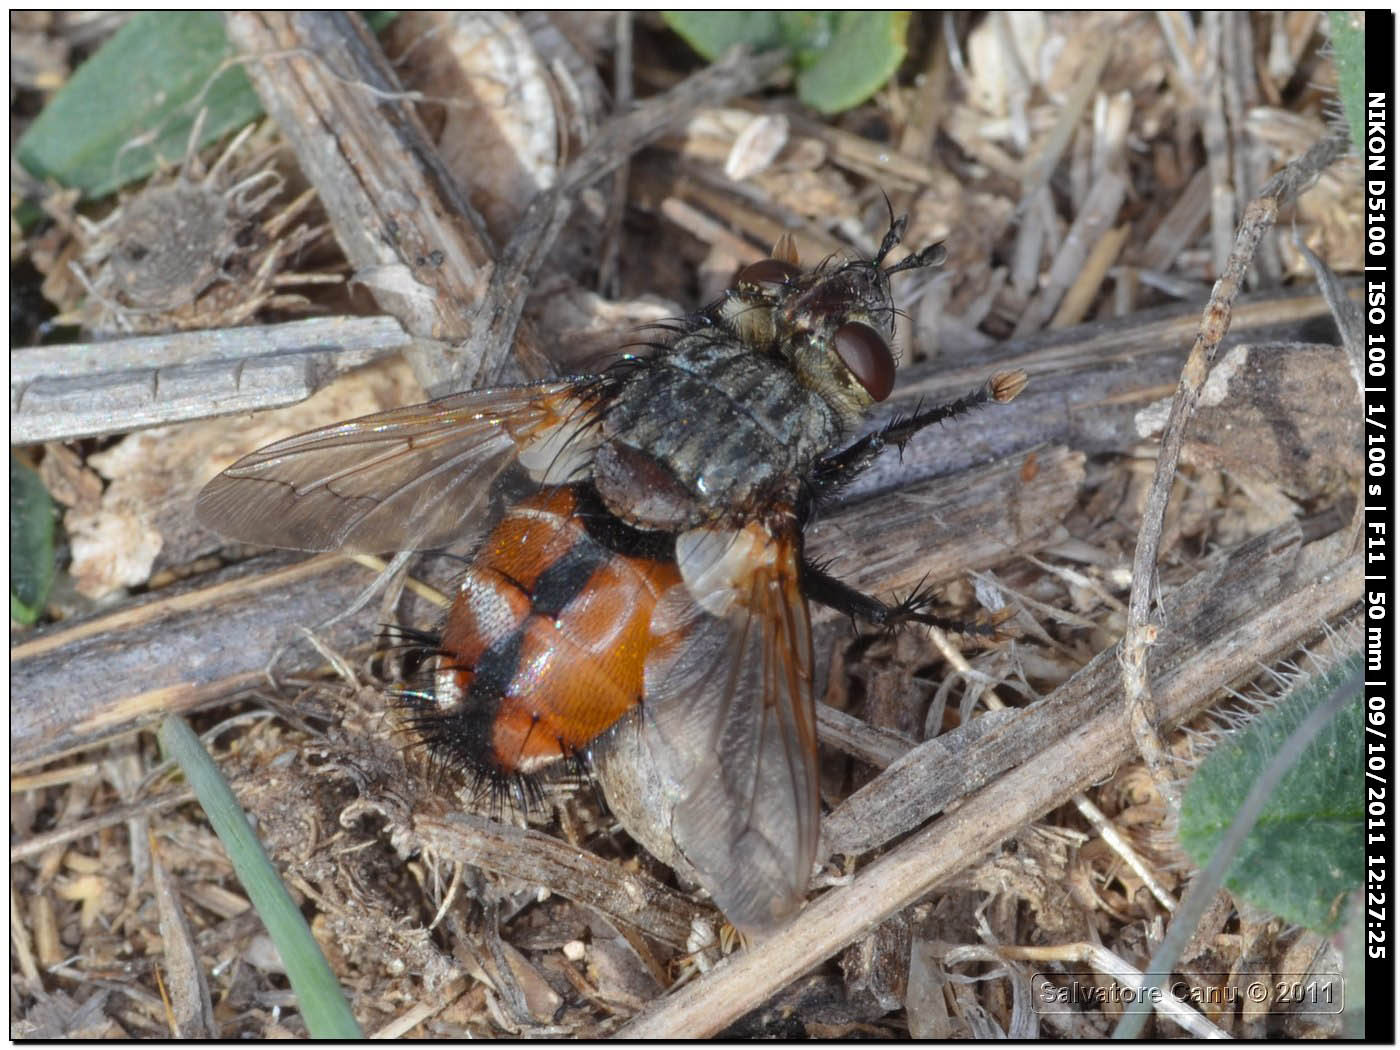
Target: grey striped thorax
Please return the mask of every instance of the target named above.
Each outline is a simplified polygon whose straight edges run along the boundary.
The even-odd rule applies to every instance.
[[[743,518],[756,502],[793,504],[798,486],[816,459],[839,441],[843,430],[834,410],[820,396],[800,382],[791,365],[775,355],[758,352],[729,337],[703,332],[688,336],[633,377],[607,411],[603,426],[604,440],[594,458],[594,482],[611,512],[639,528],[675,531],[731,517]]]
[[[847,438],[874,401],[833,348],[833,333],[852,320],[868,324],[890,336],[893,317],[888,278],[876,263],[863,260],[801,273],[781,280],[740,281],[681,336],[653,357],[636,362],[603,411],[600,438],[592,463],[592,480],[610,512],[637,528],[675,533],[702,525],[740,525],[765,508],[793,507],[816,461]]]

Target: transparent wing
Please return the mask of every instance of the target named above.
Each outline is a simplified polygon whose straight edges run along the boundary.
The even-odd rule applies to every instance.
[[[664,596],[653,619],[653,633],[686,641],[660,645],[655,665],[648,667],[641,731],[652,758],[676,786],[670,832],[677,848],[692,863],[720,909],[737,927],[760,931],[771,927],[795,910],[805,895],[817,846],[819,810],[810,620],[799,582],[799,553],[795,525],[789,534],[774,536],[753,525],[737,533],[701,530],[680,537],[677,555],[686,583]]]
[[[587,438],[593,415],[576,395],[577,381],[507,389],[472,391],[331,425],[279,441],[239,460],[203,488],[195,506],[198,519],[213,530],[245,542],[297,549],[374,552],[438,546],[460,533],[464,521],[485,507],[491,480],[517,458],[539,478],[557,482],[593,450]]]

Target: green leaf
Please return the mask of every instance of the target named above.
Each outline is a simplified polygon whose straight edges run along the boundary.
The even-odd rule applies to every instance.
[[[197,149],[260,116],[263,108],[241,67],[232,64],[210,80],[235,51],[227,40],[220,15],[210,11],[155,11],[135,15],[90,59],[82,64],[15,145],[15,159],[34,176],[81,189],[89,199],[108,195],[126,183],[150,175],[160,161],[177,164],[187,153],[191,126],[200,109],[208,110]]]
[[[869,98],[893,75],[905,57],[909,12],[869,11],[822,12],[663,12],[666,23],[706,59],[714,60],[740,42],[758,51],[782,47],[793,53],[798,98],[827,115],[854,107]]]
[[[1321,732],[1280,785],[1238,854],[1225,881],[1230,890],[1260,909],[1319,931],[1330,932],[1338,926],[1344,896],[1362,884],[1364,819],[1363,716],[1359,693]],[[1196,863],[1205,865],[1263,767],[1308,713],[1362,664],[1359,650],[1324,674],[1305,675],[1274,708],[1229,737],[1202,762],[1184,795],[1180,825],[1181,843]]]
[[[10,483],[10,558],[11,570],[10,591],[12,619],[25,624],[33,624],[42,611],[54,578],[54,528],[58,510],[36,471],[24,464],[12,452]]]
[[[816,57],[797,77],[798,95],[804,102],[823,113],[830,114],[850,109],[869,98],[894,75],[906,54],[906,40],[909,18],[908,12],[862,11],[837,13],[831,45],[820,50]]]
[[[230,787],[202,743],[182,718],[170,715],[162,721],[158,734],[162,749],[177,761],[229,856],[235,872],[279,952],[310,1036],[315,1039],[363,1039],[339,984],[302,915],[256,836]]]
[[[1334,58],[1338,75],[1338,88],[1343,108],[1358,154],[1364,153],[1365,67],[1365,12],[1349,12],[1335,11],[1329,13]]]

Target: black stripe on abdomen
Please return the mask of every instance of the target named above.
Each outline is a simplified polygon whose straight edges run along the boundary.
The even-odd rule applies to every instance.
[[[556,617],[584,590],[595,573],[610,560],[610,554],[579,529],[575,542],[564,555],[540,573],[530,594],[533,614]]]
[[[609,554],[580,530],[575,541],[565,554],[542,571],[529,591],[507,578],[507,585],[516,587],[530,599],[531,613],[509,634],[494,641],[480,657],[472,669],[473,677],[467,696],[469,708],[493,713],[518,673],[524,634],[534,616],[556,619],[584,590],[593,576],[610,558]]]

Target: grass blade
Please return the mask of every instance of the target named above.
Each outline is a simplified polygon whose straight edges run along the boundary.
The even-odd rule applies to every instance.
[[[363,1037],[338,982],[315,941],[304,918],[252,830],[228,784],[194,732],[182,718],[170,715],[162,723],[158,734],[162,748],[178,762],[229,855],[236,874],[265,925],[280,954],[311,1037],[321,1039],[359,1039]]]

